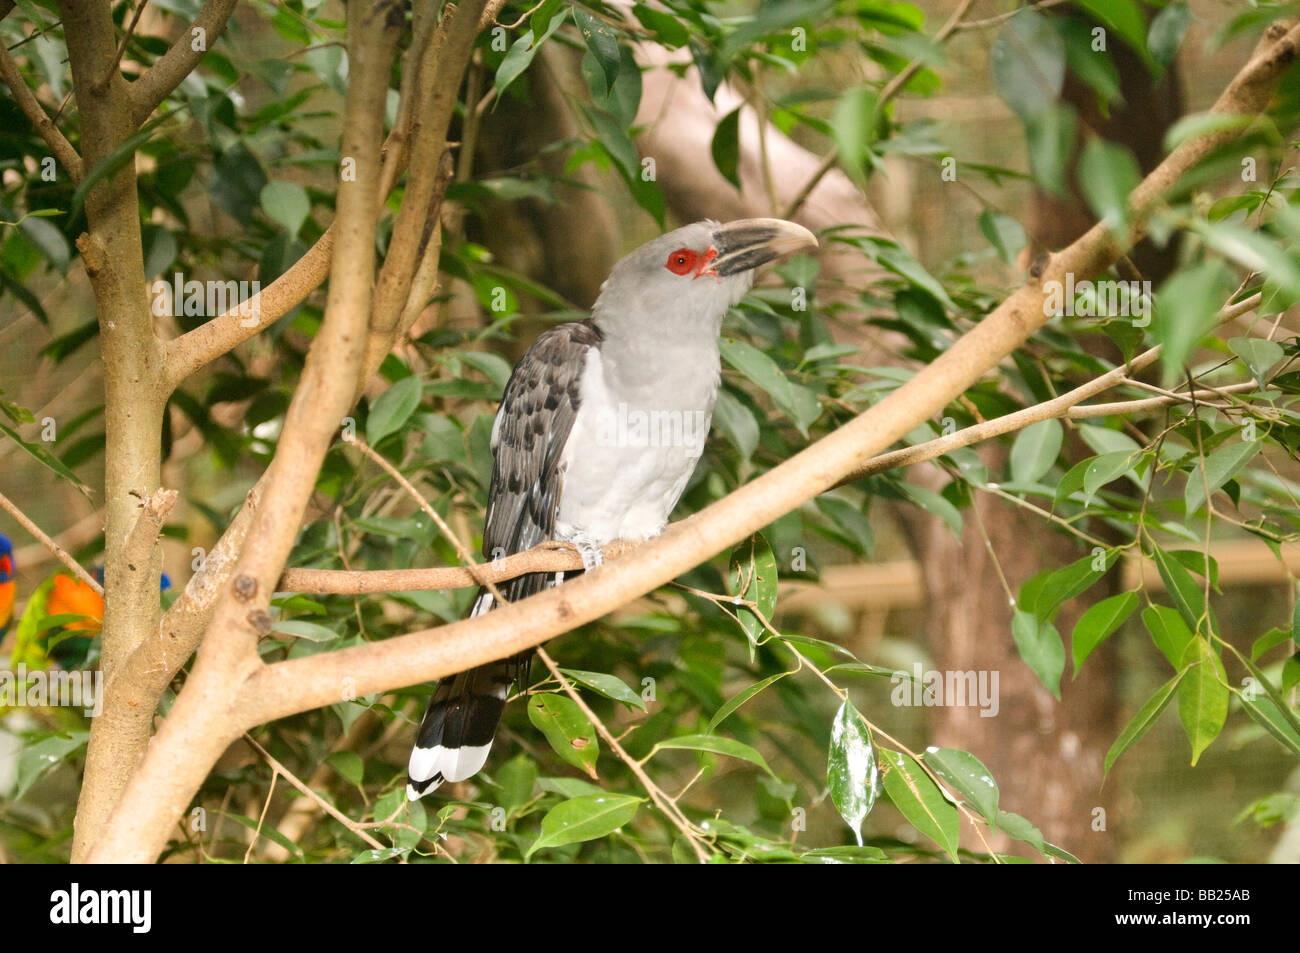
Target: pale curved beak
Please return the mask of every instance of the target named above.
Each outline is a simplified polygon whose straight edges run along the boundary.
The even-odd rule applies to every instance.
[[[713,242],[719,254],[705,266],[704,273],[725,277],[753,269],[787,255],[819,246],[818,241],[811,231],[796,223],[774,218],[754,218],[737,220],[723,224],[714,230]]]

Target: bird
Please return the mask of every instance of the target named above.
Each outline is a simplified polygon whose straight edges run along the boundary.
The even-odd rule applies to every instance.
[[[12,543],[6,535],[0,533],[0,638],[7,633],[12,621],[15,595],[15,567]]]
[[[102,630],[104,611],[104,598],[88,581],[63,570],[52,576],[33,593],[23,617],[33,614],[42,620],[32,645],[32,660],[53,660],[66,670],[83,667],[91,659],[96,640]],[[172,587],[169,576],[164,571],[160,578],[160,594]],[[104,569],[100,566],[95,568],[95,578],[102,588],[104,581]],[[22,634],[20,623],[20,643]]]
[[[586,570],[601,564],[602,547],[617,539],[648,539],[662,532],[702,453],[720,383],[719,333],[726,313],[750,289],[758,266],[817,246],[817,238],[804,227],[781,219],[753,218],[721,223],[709,219],[686,225],[646,242],[618,261],[603,284],[587,320],[559,325],[542,333],[518,362],[507,381],[491,433],[493,463],[486,509],[482,554],[493,560],[556,539],[574,544]],[[525,681],[532,650],[441,680],[420,723],[408,765],[407,796],[413,802],[445,783],[469,779],[484,767],[512,683]],[[496,587],[503,599],[513,603],[561,583],[566,574],[537,572],[511,579]],[[471,618],[497,608],[497,597],[484,586],[472,602]]]

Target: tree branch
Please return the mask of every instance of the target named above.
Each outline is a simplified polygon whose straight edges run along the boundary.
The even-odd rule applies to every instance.
[[[79,579],[86,583],[97,593],[103,595],[103,589],[97,580],[91,575],[68,553],[46,534],[20,509],[4,494],[0,492],[0,507],[6,511]]]
[[[75,183],[80,183],[83,176],[83,167],[81,157],[48,115],[25,82],[13,58],[4,45],[0,42],[0,75],[10,90],[15,102],[33,125],[53,154]]]
[[[141,126],[155,110],[195,68],[223,31],[238,0],[206,0],[194,22],[148,70],[129,86],[131,121],[135,127]]]
[[[142,851],[153,857],[163,845],[172,822],[159,819],[182,809],[215,757],[242,732],[235,706],[238,686],[263,665],[255,651],[258,638],[270,630],[269,603],[300,526],[321,462],[349,407],[363,361],[375,258],[374,237],[380,206],[376,185],[381,171],[382,109],[398,35],[406,20],[399,0],[351,0],[348,8],[350,74],[340,154],[355,159],[356,176],[340,182],[331,282],[324,321],[311,347],[256,509],[230,585],[219,591],[207,637],[202,642],[194,670],[90,852],[91,861]]]

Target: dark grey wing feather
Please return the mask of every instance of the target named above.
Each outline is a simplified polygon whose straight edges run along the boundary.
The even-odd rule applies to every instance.
[[[489,558],[523,551],[552,538],[564,479],[559,465],[580,403],[580,383],[589,349],[599,344],[601,333],[589,322],[560,325],[542,334],[515,367],[504,392],[493,437],[494,461],[484,535],[484,555]],[[512,601],[540,591],[548,574],[532,574],[512,580],[502,587],[502,594]]]

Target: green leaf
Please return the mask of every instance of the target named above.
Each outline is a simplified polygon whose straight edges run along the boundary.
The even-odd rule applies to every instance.
[[[1262,448],[1264,441],[1260,440],[1250,441],[1243,440],[1224,446],[1213,452],[1188,474],[1184,495],[1187,517],[1193,516],[1206,501],[1207,487],[1211,496],[1237,475]]]
[[[723,337],[720,342],[720,351],[726,362],[767,393],[778,408],[789,417],[803,436],[808,437],[808,428],[821,414],[821,405],[815,393],[790,381],[772,358],[764,352],[745,342]]]
[[[572,8],[576,25],[588,47],[599,63],[605,76],[607,88],[612,87],[620,69],[620,59],[618,34],[607,24],[582,7],[575,5]]]
[[[740,454],[742,460],[748,461],[757,447],[760,435],[758,422],[748,407],[734,396],[725,388],[721,388],[718,393],[713,415],[713,422]]]
[[[1011,478],[1018,483],[1035,483],[1050,470],[1060,452],[1064,435],[1060,421],[1056,419],[1047,419],[1029,425],[1017,435],[1010,453]]]
[[[18,433],[5,424],[0,423],[0,432],[11,439],[28,454],[44,466],[69,483],[81,493],[89,499],[89,487],[85,484],[61,461],[40,444],[23,440]]]
[[[364,763],[362,759],[357,753],[350,751],[338,751],[329,755],[326,759],[326,763],[345,779],[355,785],[360,786],[363,780],[364,772]]]
[[[1078,0],[1079,6],[1093,14],[1095,18],[1117,33],[1132,50],[1149,62],[1150,58],[1146,45],[1147,25],[1136,0]]]
[[[1016,609],[1012,622],[1012,633],[1021,657],[1039,677],[1055,698],[1060,699],[1060,679],[1064,670],[1065,652],[1062,640],[1054,625],[1028,612]]]
[[[853,831],[858,846],[862,846],[861,826],[874,805],[879,781],[873,743],[868,726],[847,698],[839,708],[832,727],[827,773],[830,796],[841,816]]]
[[[1288,641],[1292,638],[1293,630],[1274,627],[1256,640],[1252,645],[1251,657],[1254,661],[1273,648]],[[1300,602],[1297,602],[1297,609],[1300,610]]]
[[[739,141],[740,106],[718,121],[711,145],[711,154],[715,165],[724,178],[738,189],[740,188],[739,169],[740,146]]]
[[[413,375],[400,380],[378,397],[371,408],[366,427],[367,442],[372,446],[376,445],[388,435],[397,431],[404,425],[418,406],[422,395],[422,380],[418,377]]]
[[[1135,591],[1129,591],[1104,599],[1090,607],[1079,619],[1074,628],[1071,639],[1073,662],[1076,679],[1085,660],[1097,646],[1119,628],[1137,608],[1140,599]]]
[[[923,756],[926,763],[936,775],[965,800],[975,807],[992,825],[996,825],[998,814],[999,790],[988,768],[975,756],[963,750],[947,748],[928,747]]]
[[[1059,607],[1065,602],[1083,593],[1099,580],[1114,564],[1119,555],[1119,550],[1111,549],[1099,554],[1086,556],[1058,569],[1044,571],[1036,575],[1022,585],[1017,602],[1019,608],[1045,621],[1052,621]],[[1102,567],[1096,567],[1097,556],[1101,556]]]
[[[542,818],[540,835],[527,850],[525,857],[531,857],[537,850],[588,841],[609,835],[634,819],[642,799],[626,795],[602,794],[571,798],[555,806]]]
[[[843,167],[852,175],[861,179],[866,164],[873,159],[871,147],[878,139],[877,95],[870,87],[855,87],[846,91],[838,99],[831,114],[831,133]]]
[[[495,75],[494,84],[498,94],[502,93],[528,68],[539,49],[556,31],[564,22],[569,12],[565,9],[549,20],[540,39],[535,39],[534,29],[529,29],[513,43],[498,67]]]
[[[775,555],[769,543],[761,534],[756,534],[738,545],[731,554],[729,584],[731,594],[754,604],[763,617],[770,622],[776,606],[778,587],[778,572]],[[763,642],[768,632],[762,621],[748,607],[738,606],[734,609],[751,646]]]
[[[630,707],[645,710],[645,704],[642,698],[617,677],[610,674],[570,669],[565,668],[561,671],[572,680],[586,686],[604,697],[624,704]]]
[[[1078,132],[1078,124],[1074,111],[1066,105],[1053,105],[1026,122],[1026,134],[1032,178],[1044,189],[1058,196],[1066,196],[1066,179]]]
[[[715,735],[691,734],[671,738],[658,742],[652,751],[667,750],[689,750],[729,756],[743,760],[762,768],[767,774],[775,776],[761,754],[751,746],[730,738]]]
[[[303,620],[293,620],[282,620],[275,623],[273,630],[314,642],[326,642],[340,638],[341,634],[323,625]]]
[[[1052,104],[1062,89],[1065,71],[1065,52],[1063,40],[1046,18],[1026,6],[1010,18],[995,39],[990,60],[994,84],[999,95],[1026,123],[1044,113]]]
[[[708,727],[708,731],[712,732],[727,718],[747,702],[777,681],[793,673],[786,671],[769,676],[739,692],[726,701],[718,710],[710,721]]]
[[[527,803],[532,797],[538,774],[537,764],[530,756],[520,754],[505,762],[494,772],[493,779],[500,792],[501,806],[510,811]]]
[[[924,487],[909,483],[902,483],[897,487],[906,497],[926,511],[945,521],[959,538],[962,531],[962,517],[956,507],[944,497]]]
[[[1221,659],[1205,637],[1197,636],[1187,647],[1182,662],[1183,678],[1178,689],[1179,715],[1192,748],[1191,765],[1195,766],[1201,754],[1220,733],[1226,720],[1230,695],[1226,673]]]
[[[987,209],[979,215],[978,222],[981,232],[994,248],[1005,263],[1014,264],[1017,256],[1027,243],[1027,235],[1020,223],[1009,216],[991,209]]]
[[[1185,673],[1180,671],[1152,695],[1123,730],[1107,752],[1104,763],[1104,773],[1107,774],[1117,759],[1134,743],[1146,733],[1171,700]]]
[[[284,226],[290,236],[296,237],[310,213],[311,203],[306,191],[300,184],[284,181],[270,181],[262,188],[260,194],[260,203],[263,210],[272,220]]]
[[[13,800],[20,800],[35,782],[50,769],[62,763],[86,744],[88,739],[88,731],[70,731],[46,736],[21,748],[18,752]]]
[[[586,716],[570,698],[550,692],[532,695],[528,704],[528,713],[531,723],[542,732],[556,753],[568,763],[583,770],[593,779],[597,777],[595,766],[599,751],[595,729]]]
[[[1084,196],[1095,215],[1115,231],[1127,221],[1127,198],[1141,179],[1139,168],[1130,151],[1125,147],[1099,139],[1091,139],[1083,149],[1079,162],[1078,179]]]
[[[1230,338],[1227,343],[1230,349],[1247,365],[1256,381],[1263,385],[1267,378],[1267,372],[1284,358],[1285,352],[1281,345],[1276,342],[1256,337],[1247,336]]]
[[[1217,324],[1217,311],[1237,282],[1224,263],[1216,259],[1196,264],[1178,271],[1162,287],[1156,297],[1152,328],[1155,338],[1163,347],[1161,358],[1165,387],[1184,378],[1183,367],[1201,339],[1211,332]]]
[[[956,806],[949,801],[934,782],[911,757],[897,751],[883,750],[886,771],[883,776],[883,787],[890,800],[918,831],[936,842],[956,863],[959,835],[959,816]]]
[[[636,147],[623,124],[614,116],[600,109],[584,109],[583,113],[593,125],[598,140],[618,166],[625,177],[630,183],[640,181],[640,160]]]
[[[1160,547],[1156,547],[1152,555],[1160,575],[1175,605],[1193,631],[1200,631],[1204,620],[1209,623],[1207,605],[1204,591],[1184,565]]]
[[[1295,756],[1300,758],[1300,733],[1282,713],[1273,700],[1266,696],[1260,697],[1252,692],[1239,691],[1238,694],[1247,713],[1276,740]]]
[[[1102,454],[1092,459],[1084,471],[1083,478],[1083,488],[1086,497],[1089,501],[1104,486],[1133,470],[1137,461],[1131,452],[1122,450]]]
[[[686,28],[677,18],[666,12],[662,12],[643,3],[636,3],[633,7],[632,12],[642,25],[654,34],[658,42],[670,48],[685,46],[689,41],[689,34]]]
[[[1186,3],[1180,0],[1171,3],[1156,15],[1152,21],[1147,36],[1147,45],[1155,60],[1167,68],[1172,64],[1191,20],[1191,15]]]
[[[1184,620],[1182,614],[1170,607],[1155,605],[1142,610],[1141,618],[1156,645],[1176,670],[1180,667],[1180,663],[1188,645],[1194,637],[1194,633]]]

